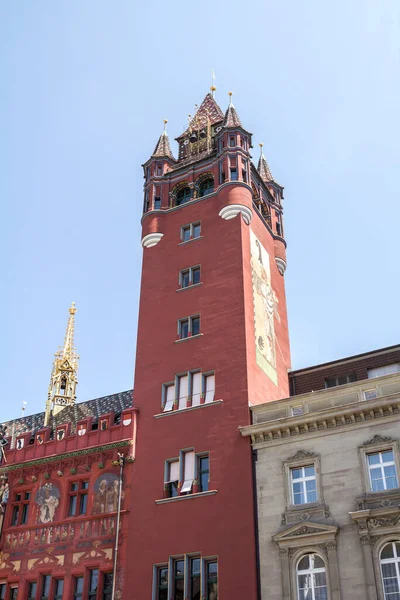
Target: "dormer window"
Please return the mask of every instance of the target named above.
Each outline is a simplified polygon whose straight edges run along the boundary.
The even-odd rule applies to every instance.
[[[192,192],[190,188],[188,187],[184,187],[179,190],[176,195],[176,206],[182,205],[183,204],[191,200],[192,198]]]

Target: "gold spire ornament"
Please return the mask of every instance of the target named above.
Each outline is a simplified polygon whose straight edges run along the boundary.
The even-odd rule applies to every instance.
[[[49,425],[50,416],[55,415],[67,406],[75,404],[76,396],[77,377],[79,356],[77,355],[74,343],[75,314],[76,310],[74,301],[69,309],[69,316],[63,348],[60,348],[55,354],[48,392],[48,398],[46,403],[45,420],[45,425]]]
[[[215,85],[215,78],[216,80],[214,69],[212,71],[212,84],[210,88],[212,95],[212,97],[214,97],[214,93],[216,90],[217,89]]]

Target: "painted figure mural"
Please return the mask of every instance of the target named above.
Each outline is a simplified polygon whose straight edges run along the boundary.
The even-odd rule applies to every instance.
[[[276,295],[271,286],[270,261],[269,255],[253,232],[250,232],[251,248],[251,259],[253,290],[254,314],[256,357],[257,364],[272,381],[277,386],[275,326],[274,319],[280,320],[277,308],[278,301]]]
[[[116,512],[118,505],[118,497],[119,481],[117,475],[110,473],[105,473],[97,479],[94,485],[94,497],[92,514],[100,514],[112,512]],[[123,500],[123,493],[122,498]]]
[[[51,483],[47,483],[42,486],[39,489],[36,496],[36,502],[38,509],[38,516],[37,521],[44,524],[49,523],[54,521],[56,510],[59,504],[60,493],[57,487]]]

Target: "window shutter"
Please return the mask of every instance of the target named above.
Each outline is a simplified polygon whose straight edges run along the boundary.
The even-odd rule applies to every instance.
[[[215,384],[215,376],[213,375],[207,375],[205,379],[205,403],[208,403],[213,402],[214,398]]]
[[[187,404],[188,388],[188,377],[187,375],[179,378],[179,403],[178,408],[181,409],[186,408]]]
[[[201,383],[202,377],[201,373],[195,373],[192,377],[192,391],[193,389],[192,398],[192,406],[195,406],[200,405],[201,391]]]
[[[171,482],[178,481],[179,479],[179,461],[174,461],[169,463],[169,481]]]

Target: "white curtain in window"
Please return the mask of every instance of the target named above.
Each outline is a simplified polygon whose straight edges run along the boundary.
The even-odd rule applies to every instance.
[[[215,386],[215,376],[213,375],[207,375],[205,379],[205,403],[208,403],[213,402],[214,398]]]
[[[201,391],[201,386],[202,374],[200,373],[195,373],[192,377],[192,405],[195,406],[200,405]]]
[[[179,400],[178,409],[181,409],[186,408],[187,404],[188,388],[188,375],[179,377]]]
[[[171,482],[178,481],[179,479],[179,461],[174,461],[169,463],[169,481]]]

